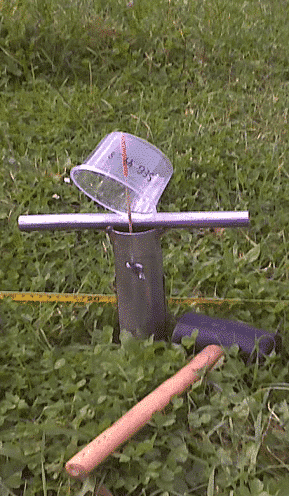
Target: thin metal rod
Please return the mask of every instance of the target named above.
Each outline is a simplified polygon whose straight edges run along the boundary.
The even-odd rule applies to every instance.
[[[156,213],[155,215],[141,214],[132,214],[132,221],[135,228],[144,230],[155,229],[187,228],[232,227],[248,227],[250,222],[248,211],[229,211],[227,212],[172,212]],[[61,230],[65,231],[90,229],[99,230],[105,230],[109,227],[119,230],[127,230],[127,217],[114,214],[90,213],[81,213],[77,214],[53,214],[27,215],[19,216],[18,221],[20,231]]]
[[[127,183],[128,177],[128,172],[127,159],[126,148],[125,137],[123,133],[122,132],[121,138],[121,142],[122,156],[123,172]],[[132,222],[131,211],[130,198],[128,188],[126,184],[126,197],[127,209],[128,217],[129,231],[131,235],[132,233]]]

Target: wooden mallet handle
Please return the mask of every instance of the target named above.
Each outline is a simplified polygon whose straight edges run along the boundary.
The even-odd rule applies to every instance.
[[[184,392],[187,387],[200,379],[200,370],[204,368],[210,369],[220,358],[224,353],[222,347],[215,345],[209,345],[197,355],[185,366],[173,376],[164,382],[133,407],[112,425],[103,432],[67,462],[65,467],[68,474],[74,477],[84,477],[108,456],[118,447],[132,436],[144,426],[151,418],[154,413],[163,409],[170,401],[173,396]]]

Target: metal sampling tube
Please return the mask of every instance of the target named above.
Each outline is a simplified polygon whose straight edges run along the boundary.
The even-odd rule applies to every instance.
[[[165,339],[167,334],[168,315],[166,306],[162,255],[160,241],[160,236],[166,229],[175,228],[233,227],[249,226],[249,212],[206,212],[158,213],[154,215],[132,214],[133,233],[128,233],[128,218],[115,214],[103,214],[99,213],[91,214],[63,214],[31,215],[19,216],[18,223],[20,230],[25,231],[52,230],[82,230],[86,229],[107,230],[114,248],[117,295],[120,329],[125,329],[136,336],[145,338],[154,333],[156,339]]]
[[[154,215],[140,214],[132,214],[132,222],[134,230],[166,229],[175,228],[236,227],[245,227],[249,225],[249,211],[229,211],[227,212],[161,212]],[[115,214],[89,213],[80,213],[78,214],[59,214],[25,215],[20,216],[18,220],[18,226],[21,231],[56,230],[82,230],[87,229],[104,230],[110,227],[119,230],[128,230],[128,224],[127,216],[122,216]]]
[[[158,340],[167,338],[167,326],[168,316],[165,298],[162,252],[160,242],[161,230],[152,230],[131,234],[108,229],[109,235],[112,242],[115,258],[115,267],[119,322],[120,329],[130,331],[135,337],[148,338],[152,333]]]

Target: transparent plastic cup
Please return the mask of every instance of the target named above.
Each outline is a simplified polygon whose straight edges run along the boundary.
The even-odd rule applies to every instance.
[[[119,132],[113,132],[104,137],[93,152],[89,156],[82,165],[74,167],[71,171],[71,177],[76,186],[92,199],[104,207],[119,214],[127,214],[128,209],[127,202],[127,193],[128,191],[131,212],[150,214],[155,214],[158,201],[173,173],[173,167],[169,160],[158,148],[146,141],[131,134]],[[127,177],[125,177],[123,167],[121,139],[124,135],[126,149]]]

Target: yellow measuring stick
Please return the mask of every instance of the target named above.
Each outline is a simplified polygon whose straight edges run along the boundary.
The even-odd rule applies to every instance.
[[[117,296],[110,294],[95,294],[61,293],[37,292],[0,291],[0,300],[6,298],[10,298],[15,301],[24,303],[35,302],[52,302],[65,303],[86,304],[95,302],[105,304],[117,304]],[[286,307],[289,303],[289,300],[276,300],[244,299],[232,298],[225,299],[220,298],[184,297],[170,297],[167,299],[169,304],[180,305],[200,305],[204,304],[241,303],[246,302],[259,303],[284,303]]]
[[[0,291],[0,300],[6,298],[10,298],[15,301],[22,302],[48,302],[71,303],[80,303],[85,304],[94,302],[103,303],[116,303],[117,299],[115,295],[86,294],[59,293],[35,292],[24,292],[4,291]]]

